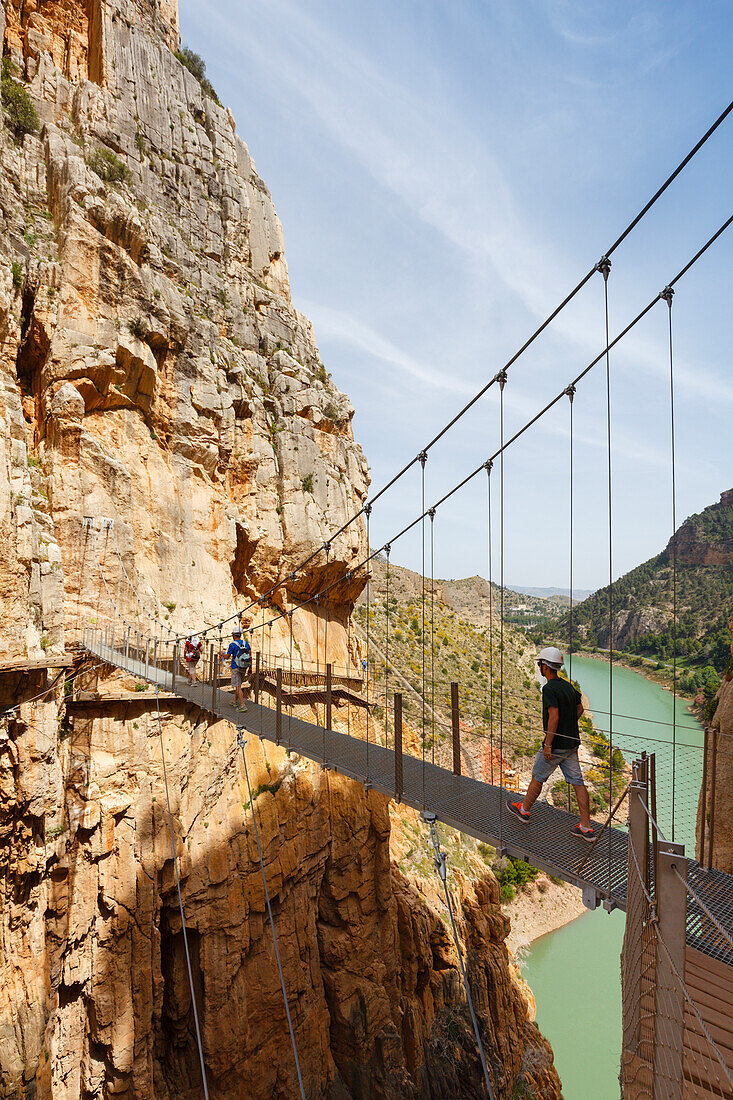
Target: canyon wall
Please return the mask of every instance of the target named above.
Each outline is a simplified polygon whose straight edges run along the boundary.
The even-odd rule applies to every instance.
[[[697,845],[696,858],[700,858],[704,807],[706,808],[705,835],[705,864],[707,865],[711,849],[710,833],[713,786],[713,773],[715,769],[714,812],[712,835],[712,865],[729,874],[733,874],[733,616],[729,624],[732,639],[731,650],[731,661],[723,677],[719,691],[717,704],[708,735],[707,770],[705,787],[701,792],[698,806],[697,827]],[[714,733],[718,735],[714,751]],[[712,762],[715,754],[715,768]]]
[[[355,524],[323,546],[365,500],[369,471],[351,428],[354,410],[322,364],[310,322],[292,305],[280,221],[233,119],[175,54],[180,46],[176,0],[8,0],[1,14],[5,86],[27,92],[39,116],[39,127],[16,128],[8,107],[0,147],[0,662],[41,660],[70,652],[98,613],[102,570],[112,593],[132,576],[149,615],[173,631],[211,625],[275,586],[269,604],[282,608],[337,580],[329,604],[292,616],[293,642],[304,661],[325,644],[321,618],[329,616],[329,659],[350,662],[346,624],[365,577],[353,571],[366,549],[364,526]],[[1,897],[0,1086],[4,1097],[191,1099],[202,1095],[172,851],[175,844],[211,1097],[293,1097],[297,1089],[254,832],[255,812],[308,1097],[482,1097],[484,1086],[444,911],[390,859],[390,815],[382,797],[253,740],[246,747],[251,790],[233,729],[182,703],[134,699],[134,683],[108,669],[79,673],[75,686],[102,692],[99,702],[67,702],[62,669],[0,672],[0,834],[4,872]],[[498,1096],[561,1096],[550,1050],[531,1021],[504,944],[506,929],[492,877],[456,879],[454,900]],[[292,639],[287,617],[273,629],[272,650],[286,653]],[[278,585],[309,554],[308,569]]]

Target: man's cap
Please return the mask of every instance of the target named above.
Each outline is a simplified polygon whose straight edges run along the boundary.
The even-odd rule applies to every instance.
[[[242,633],[241,629],[235,627],[232,631],[232,635],[235,636],[240,636],[241,638]]]

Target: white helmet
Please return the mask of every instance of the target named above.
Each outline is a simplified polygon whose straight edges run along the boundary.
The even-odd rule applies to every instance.
[[[537,664],[546,664],[551,668],[557,670],[563,665],[563,656],[560,650],[555,647],[546,647],[540,651],[537,657]]]

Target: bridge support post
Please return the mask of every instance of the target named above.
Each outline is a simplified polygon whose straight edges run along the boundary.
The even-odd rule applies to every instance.
[[[645,807],[648,795],[647,761],[643,759],[633,764],[634,778],[629,787],[628,840],[629,846],[627,884],[627,913],[622,954],[622,1004],[623,1026],[622,1051],[622,1074],[625,1100],[647,1100],[654,1095],[653,1087],[654,945],[652,939],[650,906],[647,897],[650,888],[648,819]]]
[[[257,704],[259,700],[260,688],[260,672],[261,654],[259,650],[258,650],[255,656],[255,671],[253,685],[253,690],[254,702]]]
[[[174,642],[172,649],[172,664],[171,687],[171,692],[175,694],[176,686],[176,679],[178,659],[178,642]]]
[[[153,664],[157,674],[158,668],[158,640],[156,637],[154,641],[153,654]],[[157,676],[156,681],[157,683]]]
[[[331,663],[326,663],[326,720],[325,724],[327,729],[332,729],[332,667]]]
[[[655,1030],[654,1051],[654,1100],[683,1100],[683,1066],[685,1002],[684,991],[674,971],[685,977],[687,894],[684,882],[687,878],[687,861],[684,857],[684,845],[668,842],[658,841],[655,888],[658,919],[657,929]]]
[[[715,829],[716,778],[717,768],[718,736],[718,729],[712,728],[712,752],[710,786],[710,807],[708,841],[707,862],[707,869],[711,871],[713,864]]]
[[[126,661],[129,660],[130,642],[130,627],[128,626],[126,630],[125,643],[125,657]]]
[[[460,746],[459,705],[459,688],[457,682],[451,682],[451,712],[452,734],[453,772],[457,776],[461,775]]]
[[[276,744],[280,744],[282,733],[282,667],[276,668]]]
[[[403,786],[402,734],[402,693],[394,693],[394,751],[395,773],[395,797],[398,802],[402,800]]]

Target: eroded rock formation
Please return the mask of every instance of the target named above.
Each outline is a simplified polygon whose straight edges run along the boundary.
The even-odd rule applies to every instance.
[[[704,806],[705,810],[705,862],[706,866],[712,850],[712,865],[729,874],[733,874],[733,672],[733,642],[731,648],[731,662],[724,675],[718,695],[717,705],[707,740],[708,748],[706,787],[701,792],[698,806],[696,858],[700,858]],[[715,770],[714,809],[711,840],[711,812],[713,805],[713,770]],[[717,732],[717,744],[714,751],[713,731]],[[733,617],[729,624],[733,639]],[[712,760],[715,753],[715,766]]]
[[[2,659],[37,658],[69,650],[96,612],[100,590],[98,558],[112,587],[126,569],[162,622],[175,629],[210,623],[245,606],[312,553],[310,567],[272,593],[277,606],[339,579],[328,607],[330,659],[347,661],[346,622],[364,579],[351,571],[365,551],[364,528],[354,523],[324,551],[323,542],[360,507],[369,475],[351,429],[352,405],[335,387],[320,359],[311,324],[291,303],[280,223],[233,120],[174,55],[179,45],[176,0],[9,0],[0,12],[7,71],[32,97],[42,125],[17,141],[7,125],[0,136],[0,595]],[[164,702],[160,723],[148,700],[65,706],[62,683],[45,695],[55,671],[0,673],[0,705],[17,707],[0,721],[0,838],[4,871],[1,902],[0,1087],[3,1095],[60,1099],[201,1097],[162,764],[165,753],[174,832],[211,1096],[221,1098],[293,1097],[297,1090],[253,830],[253,811],[259,815],[274,916],[309,1097],[482,1097],[481,1074],[445,916],[391,862],[389,809],[381,797],[252,741],[246,748],[253,793],[250,798],[233,730],[175,702]],[[458,880],[456,908],[499,1096],[560,1097],[551,1052],[533,1024],[509,963],[494,881]],[[311,657],[325,635],[307,609],[292,619],[299,656]],[[113,519],[115,550],[85,528],[85,517]],[[289,646],[287,618],[273,632],[273,651]]]

